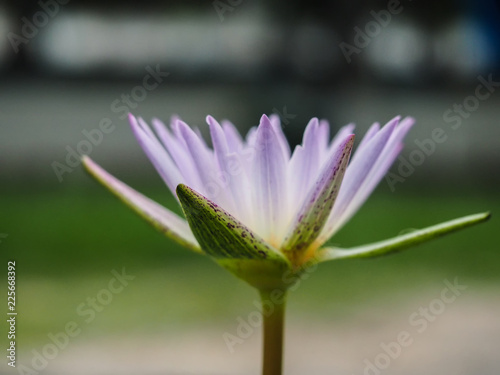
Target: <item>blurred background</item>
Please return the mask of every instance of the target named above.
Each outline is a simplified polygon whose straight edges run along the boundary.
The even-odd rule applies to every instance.
[[[262,113],[279,115],[290,144],[300,144],[303,129],[311,117],[327,118],[334,130],[353,121],[359,138],[374,121],[385,123],[396,115],[413,116],[418,122],[407,137],[405,150],[369,201],[331,243],[352,246],[381,239],[457,217],[489,210],[494,214],[490,222],[393,257],[367,261],[344,261],[324,264],[290,295],[285,369],[287,374],[371,374],[385,344],[396,341],[400,332],[407,331],[413,340],[383,370],[383,374],[498,374],[500,339],[500,255],[497,214],[500,207],[500,13],[498,1],[299,1],[217,0],[213,1],[149,2],[44,0],[35,1],[4,1],[0,3],[0,242],[1,268],[14,259],[17,266],[17,365],[46,374],[258,374],[260,366],[260,329],[230,351],[223,338],[224,332],[236,335],[239,325],[255,308],[258,294],[207,259],[185,251],[148,226],[83,172],[78,155],[87,154],[109,171],[138,190],[179,212],[178,206],[135,141],[126,120],[126,113],[167,120],[175,113],[206,135],[205,115],[230,120],[244,132],[257,123]],[[467,286],[452,303],[439,303],[446,281]],[[109,284],[117,273],[129,275],[119,293],[109,293]],[[1,324],[2,348],[8,349],[7,324]],[[19,372],[1,360],[2,374]],[[416,317],[428,323],[421,333],[414,324]]]

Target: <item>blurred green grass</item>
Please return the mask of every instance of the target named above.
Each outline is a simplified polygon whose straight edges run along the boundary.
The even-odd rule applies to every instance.
[[[3,265],[10,259],[16,260],[18,275],[18,310],[22,318],[19,332],[21,341],[34,343],[47,341],[47,333],[61,331],[66,322],[73,320],[85,326],[84,335],[142,332],[173,331],[184,324],[197,325],[234,324],[237,316],[244,316],[253,310],[257,294],[243,283],[235,279],[208,259],[182,249],[158,233],[102,188],[96,186],[91,188],[65,189],[58,191],[9,191],[0,195],[0,203],[4,213],[0,232],[9,234],[0,245]],[[322,265],[298,289],[290,300],[292,316],[344,317],[354,315],[361,305],[375,307],[395,299],[394,295],[416,293],[432,285],[439,287],[441,280],[458,278],[473,285],[478,290],[497,288],[500,281],[500,259],[498,226],[494,215],[490,222],[419,247],[395,256],[376,259],[332,262]],[[471,190],[450,195],[447,191],[436,190],[431,192],[375,193],[357,215],[329,242],[350,246],[392,237],[404,230],[424,227],[457,217],[484,211],[499,212],[500,199],[497,193]],[[75,308],[104,288],[112,277],[110,270],[121,271],[123,267],[136,278],[99,313],[91,324],[85,324]],[[147,195],[178,211],[178,205],[165,189],[146,189]]]

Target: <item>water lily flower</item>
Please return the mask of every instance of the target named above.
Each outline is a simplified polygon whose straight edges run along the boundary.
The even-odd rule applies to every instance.
[[[403,139],[415,122],[412,118],[395,118],[382,127],[377,123],[372,125],[362,139],[350,161],[354,143],[353,124],[345,126],[330,141],[330,127],[326,121],[313,118],[305,129],[302,142],[292,152],[282,130],[278,115],[262,116],[259,126],[252,128],[244,139],[230,122],[224,121],[220,124],[211,116],[207,117],[212,143],[211,149],[198,132],[174,116],[168,128],[159,120],[152,120],[152,128],[141,119],[130,115],[131,127],[139,143],[170,190],[177,197],[185,215],[184,219],[136,191],[111,175],[87,157],[83,158],[84,166],[94,177],[134,210],[166,235],[192,251],[210,256],[223,267],[259,290],[264,300],[273,299],[272,293],[285,294],[306,268],[324,261],[346,258],[376,256],[394,252],[485,220],[490,216],[486,213],[468,216],[384,241],[348,249],[323,246],[356,213],[387,172],[403,148]],[[264,375],[281,374],[283,301],[270,317],[264,318]]]

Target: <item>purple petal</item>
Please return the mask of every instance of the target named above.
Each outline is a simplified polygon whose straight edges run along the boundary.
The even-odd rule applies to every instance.
[[[207,116],[206,121],[209,126],[215,156],[216,160],[221,184],[220,185],[224,195],[226,195],[227,207],[224,208],[240,219],[241,216],[238,212],[238,206],[242,204],[241,200],[235,199],[233,192],[240,195],[240,192],[236,183],[237,177],[232,175],[232,170],[230,164],[232,160],[228,157],[229,153],[229,150],[225,134],[218,122],[212,116]]]
[[[363,148],[373,137],[374,136],[379,132],[380,128],[380,124],[376,122],[377,123],[372,124],[362,139],[358,146],[359,149]]]
[[[175,188],[179,183],[183,182],[182,176],[169,155],[149,128],[148,126],[141,122],[141,125],[133,115],[129,115],[129,118],[132,130],[136,137],[139,143],[157,171],[175,196]]]
[[[302,200],[316,179],[321,165],[320,154],[320,145],[321,141],[318,136],[318,128],[319,126],[317,118],[312,118],[306,127],[303,138],[302,147],[295,149],[290,162],[290,170],[289,174],[290,178],[290,184],[293,188],[294,194],[293,201],[289,204],[296,205],[297,200]]]
[[[348,135],[332,157],[325,166],[319,177],[307,195],[289,230],[281,249],[284,251],[290,251],[295,253],[292,257],[300,257],[305,255],[304,253],[320,234],[332,210],[343,179],[354,142],[354,135]]]
[[[339,130],[330,143],[330,145],[328,148],[327,156],[331,156],[339,147],[341,143],[348,135],[353,134],[355,128],[355,124],[348,124],[339,129]]]
[[[184,179],[184,183],[190,186],[201,186],[202,184],[199,175],[192,159],[189,154],[184,140],[180,140],[173,135],[171,133],[165,125],[159,119],[153,119],[152,123],[159,138],[177,166],[179,171]]]
[[[250,128],[245,138],[245,142],[247,146],[253,147],[253,146],[255,143],[257,135],[257,127],[253,126],[255,127]]]
[[[178,121],[177,125],[180,133],[185,142],[188,154],[196,168],[197,173],[201,182],[202,186],[191,186],[193,188],[221,205],[226,203],[222,193],[220,195],[220,188],[216,181],[217,173],[214,155],[212,151],[207,148],[205,143],[188,125],[181,121]]]
[[[367,142],[362,150],[360,149],[359,161],[355,164],[355,157],[349,167],[336,204],[343,204],[335,207],[322,235],[322,239],[326,241],[330,236],[341,228],[357,211],[366,200],[384,176],[398,155],[402,148],[401,142],[413,124],[412,119],[405,119],[394,130],[398,117],[388,124]],[[364,159],[370,158],[373,157],[373,163],[363,163]],[[350,173],[350,184],[346,184]],[[380,144],[384,147],[380,150]],[[388,133],[390,135],[386,141]],[[356,185],[356,189],[351,187]],[[375,153],[376,149],[380,151]]]
[[[243,147],[243,140],[240,134],[234,125],[230,122],[224,119],[221,124],[222,124],[222,128],[224,132],[230,152],[240,152]]]
[[[136,191],[114,177],[107,172],[85,155],[82,161],[88,172],[115,195],[126,204],[155,227],[167,236],[173,239],[182,245],[188,247],[189,249],[199,253],[203,253],[192,233],[187,222],[176,215],[167,209]]]
[[[283,218],[287,208],[286,177],[286,164],[277,135],[275,133],[268,117],[263,115],[256,134],[254,168],[253,166],[254,200],[255,204],[254,211],[259,213],[260,221],[255,223],[259,229],[258,233],[271,242],[271,244],[276,244],[284,228],[287,223],[283,223]]]
[[[339,201],[336,207],[337,214],[342,212],[366,178],[368,173],[376,162],[377,159],[383,150],[393,132],[400,118],[397,118],[390,122],[369,141],[364,148],[357,150],[346,174],[344,183],[339,194]]]
[[[338,225],[339,229],[356,213],[386,174],[400,153],[403,148],[402,141],[415,122],[412,118],[405,118],[401,122],[392,135],[371,171],[368,175],[365,181],[356,194],[342,216],[339,220]]]
[[[330,133],[330,126],[327,120],[323,119],[319,121],[318,134],[319,141],[320,155],[321,160],[325,162],[328,157],[328,149]]]
[[[177,115],[172,115],[170,119],[170,128],[176,139],[184,141],[180,132],[180,130],[178,124],[181,120],[182,121],[180,117]]]
[[[288,164],[289,206],[294,208],[297,201],[302,201],[316,179],[321,167],[328,159],[331,155],[329,151],[323,148],[327,143],[327,135],[329,130],[325,128],[326,122],[322,121],[323,126],[320,126],[317,119],[313,118],[309,122],[304,132],[302,145],[297,145]]]
[[[306,153],[302,145],[297,145],[295,148],[290,160],[288,164],[287,175],[288,179],[289,201],[289,206],[293,207],[297,204],[295,203],[303,200],[305,195],[305,182],[301,180],[302,171],[305,170],[304,166],[306,158]]]
[[[270,121],[274,131],[279,141],[285,160],[289,160],[290,159],[290,155],[291,153],[289,144],[284,133],[283,132],[279,116],[275,114],[273,114],[269,116]]]

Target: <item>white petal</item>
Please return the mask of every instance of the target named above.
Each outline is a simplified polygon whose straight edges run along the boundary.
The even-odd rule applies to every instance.
[[[287,203],[285,172],[286,163],[281,148],[278,138],[273,129],[268,117],[263,115],[256,134],[255,149],[256,152],[253,170],[254,195],[253,199],[255,204],[254,213],[258,211],[261,218],[260,222],[256,223],[259,229],[258,232],[261,236],[270,241],[274,246],[280,243],[285,227],[288,223],[285,223]]]
[[[297,146],[290,160],[288,173],[291,190],[289,205],[294,208],[294,213],[298,210],[297,203],[302,201],[309,190],[316,180],[321,167],[320,150],[321,139],[319,136],[319,124],[317,119],[313,117],[308,124],[304,132],[302,147]]]
[[[289,144],[284,133],[283,132],[279,116],[275,114],[273,114],[269,116],[269,117],[271,124],[280,144],[285,160],[289,160],[290,159],[290,155],[291,153]]]
[[[181,121],[178,121],[177,125],[179,130],[179,134],[185,142],[188,154],[196,168],[197,173],[202,186],[190,186],[220,205],[223,205],[224,201],[223,194],[220,194],[220,189],[216,182],[216,172],[217,174],[213,152],[207,149],[206,144],[200,138],[188,125]]]
[[[305,162],[306,158],[306,153],[302,145],[297,145],[287,166],[287,181],[288,185],[289,197],[288,206],[290,207],[290,211],[294,214],[298,207],[296,207],[296,202],[300,202],[303,200],[306,193],[305,190],[305,184],[301,180]]]
[[[327,148],[329,143],[330,131],[330,126],[328,121],[322,118],[319,122],[319,126],[320,136],[322,139],[322,147]]]
[[[227,207],[224,207],[225,210],[231,212],[231,214],[241,220],[245,220],[240,213],[244,211],[245,198],[240,196],[241,192],[237,182],[241,170],[234,170],[234,158],[229,157],[229,149],[225,134],[217,121],[212,116],[207,116],[206,121],[209,126],[212,140],[213,147],[218,169],[219,181],[219,185],[226,196]]]

